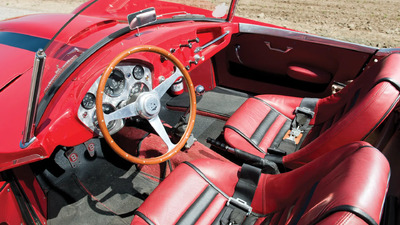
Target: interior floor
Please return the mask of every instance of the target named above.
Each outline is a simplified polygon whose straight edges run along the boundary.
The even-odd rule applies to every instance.
[[[196,140],[205,145],[207,145],[206,140],[208,137],[217,138],[221,133],[226,121],[250,96],[249,94],[242,92],[222,87],[216,87],[215,89],[206,92],[201,96],[197,96],[197,112],[195,125],[192,133]],[[173,97],[166,95],[162,98],[162,103],[166,106],[160,113],[160,118],[172,126],[179,122],[179,118],[185,115],[189,106],[189,98],[186,92],[181,95]]]
[[[103,139],[94,139],[73,148],[61,148],[49,159],[33,165],[34,170],[41,185],[48,197],[48,224],[130,224],[135,211],[158,184],[177,166],[184,161],[189,161],[201,158],[210,158],[228,161],[224,157],[207,147],[206,138],[211,137],[215,138],[220,135],[225,123],[218,115],[228,117],[247,99],[246,95],[218,87],[216,90],[207,93],[199,98],[199,108],[204,111],[208,110],[209,114],[196,116],[196,121],[192,134],[196,140],[190,148],[181,151],[166,163],[155,165],[135,165],[122,159],[114,153]],[[136,120],[130,120],[122,130],[113,136],[117,143],[130,154],[142,157],[156,156],[166,150],[165,144],[144,121]],[[160,117],[169,131],[185,116],[185,110],[177,110],[164,107],[160,113]],[[210,110],[219,104],[221,109],[229,108],[230,112],[226,111],[215,112]],[[86,147],[90,144],[94,145],[95,152],[90,155]],[[174,97],[167,96],[162,99],[163,103],[174,101]],[[72,154],[76,154],[77,161],[71,162],[67,157]],[[181,99],[186,96],[177,96]],[[228,100],[231,96],[232,100]]]

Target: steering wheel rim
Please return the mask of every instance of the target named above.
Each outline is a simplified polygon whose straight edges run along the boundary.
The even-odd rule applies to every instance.
[[[96,113],[99,127],[106,141],[113,150],[121,157],[133,163],[142,164],[156,164],[161,163],[169,159],[176,154],[183,148],[189,137],[193,129],[196,115],[196,100],[193,82],[192,81],[187,71],[182,64],[176,57],[166,50],[156,46],[146,45],[142,45],[133,47],[122,52],[112,60],[101,77],[98,87],[96,97]],[[102,106],[103,104],[103,96],[106,83],[108,78],[118,63],[128,56],[140,52],[152,52],[161,55],[173,63],[181,72],[188,89],[190,101],[190,112],[187,127],[183,135],[177,144],[173,148],[168,150],[168,152],[160,156],[151,158],[140,158],[131,155],[125,151],[114,141],[109,132],[106,123]],[[162,85],[162,83],[152,90],[153,92],[157,87]],[[159,119],[157,112],[156,118]],[[148,119],[149,123],[150,119]]]

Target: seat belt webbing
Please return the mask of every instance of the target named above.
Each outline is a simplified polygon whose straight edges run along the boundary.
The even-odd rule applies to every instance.
[[[220,222],[221,225],[236,224],[242,224],[250,214],[252,210],[251,205],[254,195],[258,185],[259,178],[261,174],[261,169],[247,164],[243,164],[242,168],[240,173],[238,182],[235,187],[235,191],[233,197],[229,198],[227,204],[224,208],[221,213],[222,214]]]
[[[300,146],[302,141],[312,127],[309,124],[311,120],[314,116],[315,106],[319,99],[317,98],[303,98],[299,107],[296,108],[295,112],[295,117],[291,124],[291,128],[288,133],[284,138],[279,144],[277,148],[278,151],[282,151],[288,154],[292,153],[297,150]]]

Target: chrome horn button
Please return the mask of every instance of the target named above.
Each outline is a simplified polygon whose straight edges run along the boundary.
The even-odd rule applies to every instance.
[[[137,101],[138,105],[138,112],[141,117],[148,119],[155,118],[153,117],[157,116],[161,109],[161,105],[160,100],[157,94],[155,93],[149,92],[145,92],[147,93],[143,93],[138,97]]]

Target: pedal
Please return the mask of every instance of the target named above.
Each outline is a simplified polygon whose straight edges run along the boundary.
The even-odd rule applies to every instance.
[[[72,168],[76,168],[80,163],[80,159],[77,153],[73,151],[76,149],[72,148],[70,149],[64,153],[68,160]]]
[[[185,145],[185,148],[188,149],[193,145],[195,141],[196,141],[198,140],[194,137],[193,133],[191,133]]]
[[[84,142],[84,146],[85,145],[87,152],[88,150],[88,153],[91,158],[95,157],[95,153],[96,153],[95,151],[96,147],[95,142],[94,144],[93,140],[88,140],[90,141]]]
[[[179,122],[174,126],[172,132],[173,132],[173,136],[176,137],[176,141],[178,141],[183,135],[187,128],[187,120],[186,116],[182,116],[184,117],[181,117]],[[187,149],[191,147],[197,139],[193,136],[193,133],[191,133],[184,147]]]

